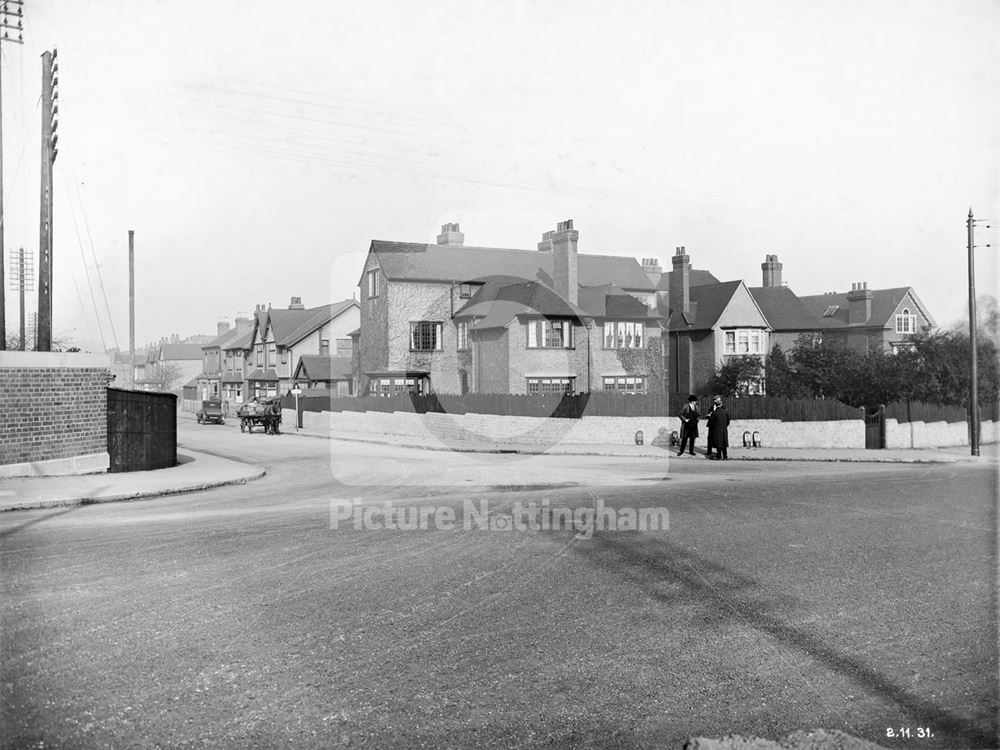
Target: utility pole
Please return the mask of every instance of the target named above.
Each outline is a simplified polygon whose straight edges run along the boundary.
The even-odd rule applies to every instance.
[[[6,315],[5,308],[6,302],[4,276],[4,198],[3,175],[2,120],[2,54],[0,54],[0,350],[6,349]],[[3,41],[23,44],[23,0],[6,0],[0,7],[0,27],[3,31],[0,41],[0,48]],[[11,38],[10,33],[11,29],[17,33],[17,38]],[[12,23],[12,19],[16,19],[16,23]],[[22,350],[23,348],[23,332],[22,334]]]
[[[970,367],[970,439],[971,455],[980,456],[980,414],[978,400],[978,365],[977,334],[978,320],[976,302],[974,254],[975,245],[974,232],[977,221],[973,216],[973,212],[970,207],[967,219],[968,263],[969,285]],[[985,224],[985,228],[991,228],[991,224]],[[989,248],[992,244],[986,243],[985,247]],[[977,220],[981,223],[985,220]]]
[[[979,429],[978,384],[977,328],[976,294],[975,289],[974,242],[974,224],[973,212],[970,206],[967,223],[968,257],[969,291],[970,358],[970,437],[971,455],[980,456]]]
[[[57,97],[58,73],[57,54],[54,50],[42,53],[42,131],[41,154],[40,208],[39,271],[37,351],[51,351],[53,306],[52,302],[53,265],[52,250],[53,218],[53,168],[57,153],[57,116],[58,110]]]
[[[25,299],[25,291],[34,291],[34,271],[33,258],[29,253],[26,257],[24,247],[19,249],[18,256],[10,258],[10,288],[19,292],[19,311],[20,315],[19,340],[18,348],[22,351],[27,349]]]
[[[134,382],[135,366],[134,362],[135,348],[135,309],[134,286],[134,230],[128,230],[129,262],[129,351],[130,373],[129,382],[130,388],[134,388]]]

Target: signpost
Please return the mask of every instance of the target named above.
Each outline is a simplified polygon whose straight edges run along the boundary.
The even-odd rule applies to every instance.
[[[301,419],[301,414],[299,408],[299,396],[303,393],[297,383],[293,383],[293,388],[291,389],[291,393],[295,398],[295,409],[296,431],[298,433]]]

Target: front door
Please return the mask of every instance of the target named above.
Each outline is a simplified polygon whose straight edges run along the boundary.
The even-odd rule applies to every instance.
[[[866,449],[881,449],[885,448],[885,435],[884,410],[882,406],[876,407],[868,407],[865,411],[865,435]]]

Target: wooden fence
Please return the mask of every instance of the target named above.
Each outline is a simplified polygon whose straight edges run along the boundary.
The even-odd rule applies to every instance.
[[[110,459],[109,472],[141,471],[171,467],[177,464],[177,396],[171,393],[136,391],[108,388],[107,393],[107,419],[108,451]]]

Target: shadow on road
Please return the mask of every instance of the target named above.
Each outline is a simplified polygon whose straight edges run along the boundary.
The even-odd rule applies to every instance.
[[[6,539],[36,524],[79,510],[81,506],[77,505],[58,509],[7,529],[0,530],[0,539]]]
[[[798,650],[829,669],[859,684],[867,690],[902,707],[920,724],[934,726],[936,731],[947,732],[962,747],[996,747],[997,736],[982,726],[970,726],[970,719],[950,712],[893,682],[859,658],[838,651],[815,635],[793,626],[781,618],[780,611],[794,605],[796,599],[786,596],[772,597],[757,581],[663,539],[637,534],[598,533],[588,544],[574,545],[575,552],[603,570],[614,572],[633,584],[654,600],[664,604],[676,603],[676,597],[663,593],[664,584],[680,587],[691,599],[709,607],[712,613],[706,616],[710,622],[732,621],[745,624],[776,639],[781,646]]]

